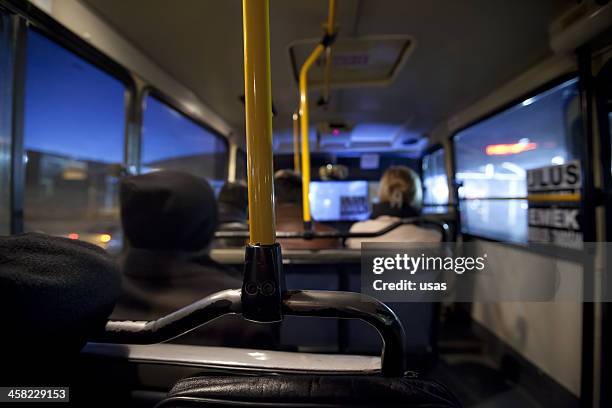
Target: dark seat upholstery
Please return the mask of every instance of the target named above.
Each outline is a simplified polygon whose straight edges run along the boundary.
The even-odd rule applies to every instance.
[[[102,249],[86,242],[34,233],[0,237],[0,308],[3,312],[3,327],[0,344],[24,350],[33,344],[38,345],[29,352],[57,353],[60,346],[63,351],[78,351],[84,344],[89,335],[104,328],[106,322],[120,293],[120,273],[112,258]],[[11,348],[2,348],[0,352],[11,352]]]
[[[75,358],[90,336],[102,331],[120,293],[120,273],[112,257],[100,248],[85,242],[35,233],[29,233],[13,236],[0,236],[0,309],[2,313],[2,326],[0,338],[0,381],[4,384],[22,385],[49,384],[50,378],[61,384],[66,384],[61,376],[63,371],[69,371],[70,361]]]
[[[434,381],[411,378],[388,378],[370,375],[287,375],[271,376],[202,376],[183,379],[177,383],[158,407],[263,407],[337,407],[341,406],[360,407],[389,407],[448,408],[461,406],[455,397],[442,385]]]

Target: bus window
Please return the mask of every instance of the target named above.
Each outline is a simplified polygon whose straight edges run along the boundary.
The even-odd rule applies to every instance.
[[[141,154],[142,172],[146,172],[164,169],[182,170],[207,179],[213,187],[217,194],[227,178],[228,146],[225,139],[221,136],[191,120],[186,116],[154,96],[148,95],[145,102],[143,122]]]
[[[446,212],[449,199],[448,180],[445,168],[444,154],[444,150],[440,148],[424,156],[422,162],[423,198],[423,213],[442,213]]]
[[[457,133],[453,138],[456,155],[456,179],[459,185],[459,194],[462,232],[504,241],[527,242],[527,203],[526,170],[556,164],[561,164],[579,158],[576,143],[580,127],[578,84],[576,79],[572,79],[538,94]]]
[[[38,231],[88,240],[105,247],[109,244],[112,232],[118,230],[118,174],[124,155],[124,102],[126,89],[123,83],[74,54],[36,31],[28,30],[28,38],[25,94],[24,143],[25,155],[24,228],[28,231]]]
[[[10,191],[11,175],[10,161],[11,155],[11,122],[10,117],[13,111],[8,108],[11,104],[12,100],[12,92],[10,84],[12,80],[11,71],[10,67],[12,62],[11,49],[12,38],[9,23],[11,18],[0,10],[0,191],[4,192],[0,196],[0,235],[6,235],[10,233],[11,215],[11,195],[5,192]]]

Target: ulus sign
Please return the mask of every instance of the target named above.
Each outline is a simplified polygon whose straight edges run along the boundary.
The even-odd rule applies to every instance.
[[[566,248],[581,249],[583,245],[583,239],[580,208],[580,192],[582,184],[580,165],[579,161],[573,161],[562,165],[550,166],[529,170],[527,172],[528,202],[529,242],[549,242]]]
[[[550,166],[529,170],[527,172],[528,194],[534,193],[553,192],[557,193],[568,192],[578,192],[581,186],[581,181],[580,166],[578,161],[573,161],[563,165]]]

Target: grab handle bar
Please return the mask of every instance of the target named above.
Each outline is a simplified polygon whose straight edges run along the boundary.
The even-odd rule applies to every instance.
[[[283,315],[349,319],[357,319],[362,320],[376,328],[383,341],[383,347],[381,355],[381,373],[385,376],[402,376],[405,370],[405,331],[396,315],[388,306],[374,298],[359,293],[310,290],[296,290],[283,293],[282,306]],[[232,289],[218,292],[163,317],[150,321],[127,321],[109,320],[103,333],[99,334],[93,341],[105,343],[144,344],[154,344],[170,340],[204,325],[222,316],[229,314],[242,314],[241,289]]]

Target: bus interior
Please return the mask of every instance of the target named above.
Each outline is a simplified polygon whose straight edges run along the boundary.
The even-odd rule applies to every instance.
[[[0,287],[0,306],[6,318],[0,334],[2,390],[67,387],[74,406],[203,407],[334,406],[453,407],[612,407],[612,300],[606,246],[612,235],[612,136],[612,4],[607,0],[378,0],[0,0]],[[388,279],[418,277],[374,269],[377,255],[404,251],[425,258],[434,245],[456,264],[456,253],[487,261],[484,275],[457,272],[417,299]],[[13,393],[0,402],[14,402],[27,396]],[[205,273],[223,271],[219,280]],[[552,284],[554,295],[542,295]]]

